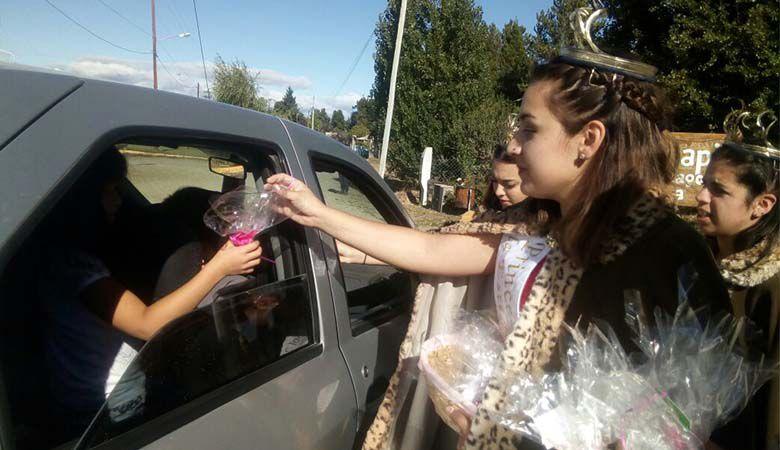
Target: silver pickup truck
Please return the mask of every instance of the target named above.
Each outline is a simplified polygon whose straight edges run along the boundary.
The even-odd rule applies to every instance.
[[[42,345],[47,331],[36,292],[48,281],[40,269],[52,211],[101,153],[110,147],[121,151],[128,163],[128,180],[120,187],[123,203],[121,214],[135,221],[117,241],[117,250],[136,263],[126,283],[139,291],[150,290],[182,236],[160,211],[160,202],[181,188],[193,187],[219,194],[238,188],[257,188],[273,173],[286,172],[302,180],[329,205],[377,221],[412,227],[412,222],[386,184],[363,158],[334,140],[309,129],[272,116],[203,99],[9,65],[0,65],[0,318],[1,341],[0,404],[0,449],[52,448],[247,449],[346,449],[359,446],[395,367],[398,348],[408,322],[415,277],[390,267],[341,264],[333,238],[287,220],[260,236],[268,263],[261,264],[253,275],[220,290],[214,301],[172,322],[144,343],[130,368],[143,375],[141,403],[126,411],[115,408],[122,401],[109,395],[86,428],[58,431],[50,388],[61,374],[47,372]],[[274,298],[273,320],[256,321],[248,311],[257,298]]]

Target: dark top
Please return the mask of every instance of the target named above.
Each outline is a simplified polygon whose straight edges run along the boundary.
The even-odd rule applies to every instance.
[[[732,421],[714,433],[710,438],[725,450],[750,450],[779,449],[780,445],[776,434],[777,425],[770,427],[771,421],[776,421],[780,402],[777,396],[778,375],[775,376],[760,388],[742,412]],[[733,301],[743,300],[745,314],[753,323],[757,332],[746,344],[752,349],[763,354],[772,361],[777,361],[780,342],[777,327],[778,321],[776,304],[780,301],[780,272],[760,284],[749,288],[740,288],[733,290]]]
[[[659,307],[673,315],[678,305],[679,289],[681,285],[688,291],[687,298],[692,307],[709,306],[711,312],[731,311],[728,292],[719,270],[705,241],[699,233],[675,215],[670,215],[653,226],[636,242],[620,256],[606,264],[594,264],[585,271],[566,314],[566,323],[573,324],[581,317],[581,323],[587,323],[594,319],[600,319],[611,325],[627,352],[638,350],[632,340],[632,334],[625,320],[624,302],[628,291],[636,291],[641,297],[647,317],[652,317],[652,308]]]

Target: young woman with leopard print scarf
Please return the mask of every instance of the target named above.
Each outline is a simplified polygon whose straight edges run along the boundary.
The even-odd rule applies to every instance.
[[[780,196],[780,152],[766,142],[750,142],[750,129],[736,136],[728,136],[726,142],[713,152],[711,161],[705,174],[703,188],[697,197],[698,205],[697,220],[701,230],[708,238],[730,292],[732,305],[736,316],[746,316],[755,323],[761,333],[745,344],[777,360],[780,337],[777,330],[780,319],[780,208],[777,203]],[[740,416],[717,433],[714,439],[725,448],[751,450],[780,448],[779,380],[776,376],[773,381],[762,388]],[[743,117],[739,121],[756,123],[755,115],[751,120],[749,113],[736,112]]]
[[[558,340],[564,322],[600,320],[611,325],[628,352],[636,348],[624,319],[625,294],[640,295],[648,312],[657,306],[672,314],[677,306],[679,287],[683,285],[694,308],[705,305],[729,310],[728,293],[703,237],[675,215],[658,194],[672,181],[679,155],[668,134],[669,113],[661,91],[645,72],[589,64],[588,59],[560,58],[535,68],[521,105],[516,155],[524,193],[553,205],[540,211],[531,209],[538,200],[519,210],[477,223],[465,224],[434,234],[367,221],[327,207],[301,182],[283,174],[272,176],[267,183],[289,188],[280,191],[287,204],[279,211],[302,225],[315,227],[385,263],[431,277],[418,290],[408,333],[400,348],[399,365],[364,443],[363,449],[430,448],[444,442],[433,420],[424,387],[416,386],[414,376],[420,343],[431,334],[448,332],[448,320],[461,305],[470,306],[481,301],[475,276],[494,275],[492,286],[503,291],[493,295],[495,308],[512,315],[500,364],[537,375],[558,365]],[[504,385],[490,382],[464,443],[467,448],[517,448],[526,445],[491,419],[503,407]],[[532,270],[523,270],[517,260],[531,261]]]

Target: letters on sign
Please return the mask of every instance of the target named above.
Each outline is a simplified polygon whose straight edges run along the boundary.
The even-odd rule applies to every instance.
[[[710,161],[712,152],[722,143],[725,136],[721,134],[695,133],[672,133],[673,138],[677,141],[680,149],[680,160],[677,173],[673,181],[673,197],[680,206],[696,206],[695,198],[702,186],[704,174]]]

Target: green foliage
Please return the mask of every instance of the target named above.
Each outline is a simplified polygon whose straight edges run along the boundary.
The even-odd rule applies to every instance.
[[[342,110],[336,109],[333,113],[331,117],[330,124],[332,130],[337,131],[341,131],[345,132],[349,126],[346,121]]]
[[[563,46],[572,45],[573,41],[573,32],[569,25],[569,17],[577,8],[581,7],[590,6],[590,0],[553,0],[551,7],[538,13],[536,18],[537,22],[534,29],[534,34],[530,43],[529,48],[536,61],[538,62],[547,60],[557,55],[559,50]]]
[[[263,112],[268,112],[268,103],[265,98],[258,96],[257,91],[259,87],[257,80],[259,74],[255,74],[251,73],[243,61],[238,60],[228,63],[223,60],[219,55],[215,62],[213,91],[214,99],[220,102],[256,110]]]
[[[367,125],[363,123],[357,123],[357,124],[353,126],[350,130],[350,134],[357,137],[364,137],[369,135],[370,131]]]
[[[677,111],[675,123],[678,129],[686,131],[720,131],[722,120],[729,111],[739,105],[737,99],[742,99],[757,107],[777,108],[780,103],[778,76],[780,72],[780,53],[778,47],[780,40],[780,8],[776,0],[731,0],[727,1],[663,0],[649,4],[642,0],[606,0],[606,4],[613,17],[604,33],[609,44],[616,48],[628,48],[646,61],[659,67],[661,76],[660,81],[670,94]]]
[[[498,88],[501,95],[511,101],[519,101],[528,83],[530,72],[533,62],[527,51],[528,44],[531,38],[524,27],[520,25],[514,20],[510,20],[504,27],[499,37],[498,60]]]
[[[568,17],[579,7],[591,5],[589,0],[552,0],[551,7],[539,13],[532,35],[514,20],[501,28],[486,24],[473,0],[411,0],[408,5],[388,157],[389,167],[396,175],[409,181],[418,175],[421,151],[428,145],[434,148],[434,177],[445,178],[484,176],[492,145],[505,139],[507,115],[517,109],[517,102],[526,86],[531,66],[556,56],[561,47],[574,44]],[[659,82],[670,94],[677,111],[675,127],[683,131],[719,131],[724,116],[743,98],[756,107],[779,108],[780,86],[777,76],[780,71],[780,8],[776,0],[602,0],[609,12],[609,20],[594,30],[594,38],[604,50],[620,54],[631,53],[660,68]],[[400,1],[391,0],[376,25],[375,78],[370,96],[359,101],[349,121],[354,135],[362,135],[362,123],[378,145],[382,138]]]
[[[314,129],[321,132],[327,132],[332,131],[331,122],[330,118],[325,109],[323,108],[321,109],[315,109],[313,113],[314,117]]]
[[[358,124],[362,124],[366,126],[373,120],[372,116],[374,108],[374,100],[369,97],[364,97],[357,101],[350,119],[350,126],[353,127]]]
[[[301,113],[297,104],[292,88],[288,87],[282,100],[275,102],[273,110],[273,114],[282,118],[300,123],[306,126],[305,118]]]
[[[483,172],[486,161],[479,156],[504,137],[506,117],[498,117],[509,111],[506,101],[497,92],[498,66],[496,34],[482,19],[482,10],[471,0],[417,0],[409,3],[396,91],[396,101],[388,159],[391,170],[402,179],[415,179],[419,171],[421,153],[426,146],[434,147],[434,176],[450,178],[454,176],[467,177]],[[371,95],[376,105],[369,127],[373,136],[382,136],[397,22],[399,1],[392,1],[380,18],[376,28],[375,80]]]

